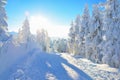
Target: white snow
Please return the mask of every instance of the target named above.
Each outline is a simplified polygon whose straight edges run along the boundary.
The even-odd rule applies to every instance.
[[[0,75],[0,79],[5,80],[116,80],[120,79],[120,72],[119,74],[118,69],[112,68],[105,64],[97,64],[93,63],[90,61],[86,59],[82,58],[78,58],[74,57],[67,53],[58,53],[56,54],[41,52],[37,49],[35,50],[30,52],[23,56],[20,56],[19,59],[15,59],[17,60],[10,65],[12,66],[7,67],[5,71],[4,72],[2,71]]]
[[[119,80],[120,78],[120,73],[118,69],[109,67],[107,64],[96,64],[92,62],[91,61],[84,58],[76,58],[71,56],[67,54],[62,54],[62,56],[66,59],[70,61],[70,63],[74,63],[74,65],[75,65],[81,70],[88,74],[93,80]]]
[[[55,54],[50,54],[42,52],[38,51],[40,50],[34,50],[36,51],[32,51],[32,53],[27,53],[27,55],[21,57],[21,59],[19,59],[11,66],[3,72],[2,72],[0,76],[2,80],[78,80],[82,79],[83,80],[88,80],[86,79],[92,80],[89,76],[78,68],[73,64],[69,63],[65,58],[64,60],[64,56],[63,58],[61,53],[61,55]]]
[[[71,23],[71,29],[70,27],[69,37],[71,37],[67,40],[63,39],[59,39],[55,41],[51,42],[49,37],[47,31],[43,29],[41,31],[37,31],[37,35],[32,35],[30,31],[30,27],[28,18],[26,17],[22,27],[16,36],[9,36],[7,27],[8,25],[6,21],[7,17],[5,9],[6,1],[7,0],[0,0],[0,80],[120,80],[120,47],[120,25],[119,27],[120,21],[120,5],[119,0],[108,0],[101,6],[104,6],[104,10],[103,12],[100,8],[99,10],[101,4],[94,5],[93,11],[92,14],[92,18],[89,13],[89,9],[88,5],[85,6],[84,11],[82,16],[78,15],[76,18],[76,20]],[[59,52],[57,53],[46,53],[43,51],[50,52]],[[67,53],[59,53],[61,52],[69,52]],[[101,64],[95,64],[97,63],[103,63]],[[113,68],[109,66],[117,67]],[[72,53],[72,55],[69,54]],[[89,60],[86,59],[91,59]],[[97,62],[95,63],[92,62]]]

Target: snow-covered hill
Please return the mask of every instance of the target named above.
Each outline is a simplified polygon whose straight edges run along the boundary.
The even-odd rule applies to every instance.
[[[117,69],[108,67],[109,66],[95,64],[88,60],[81,58],[76,58],[66,53],[56,54],[50,54],[42,52],[39,51],[39,49],[35,49],[27,53],[23,56],[21,56],[17,59],[14,60],[17,60],[13,62],[9,67],[5,68],[4,72],[1,72],[0,76],[0,80],[119,80],[120,78],[120,74]],[[17,56],[14,56],[10,58],[13,59]],[[4,63],[3,64],[4,66]]]
[[[51,54],[40,52],[36,50],[32,52],[31,52],[27,55],[24,57],[23,57],[16,62],[18,63],[16,63],[9,68],[9,70],[8,70],[1,76],[3,80],[88,80],[86,79],[92,80],[88,75],[78,68],[73,64],[70,63],[60,55],[56,54]],[[3,76],[4,75],[6,76]]]

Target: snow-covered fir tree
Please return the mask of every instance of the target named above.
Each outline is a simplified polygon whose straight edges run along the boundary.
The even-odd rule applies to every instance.
[[[90,39],[88,36],[90,32],[89,29],[90,24],[89,23],[90,19],[89,8],[88,10],[88,5],[86,3],[82,17],[81,25],[84,29],[84,41],[85,39],[83,46],[83,51],[84,55],[82,56],[86,57],[86,54],[89,53],[89,46],[88,46],[90,42],[89,38]]]
[[[37,31],[36,40],[38,44],[38,45],[42,51],[46,51],[49,52],[49,50],[50,44],[49,46],[50,43],[47,31],[46,31],[43,29],[42,28],[39,32],[39,30]]]
[[[74,29],[75,37],[74,48],[74,52],[77,56],[78,55],[80,51],[79,50],[79,42],[80,44],[79,39],[79,29],[81,25],[81,19],[80,15],[77,15],[76,20],[75,18]]]
[[[69,43],[68,46],[69,52],[75,54],[73,55],[78,54],[79,54],[79,28],[81,24],[81,23],[80,19],[81,21],[80,16],[79,14],[76,18],[75,22],[72,21],[70,30],[69,35],[70,38],[68,42]]]
[[[80,19],[79,21],[77,17],[75,22],[72,22],[69,34],[70,37],[68,41],[69,41],[68,50],[69,52],[74,54],[77,53],[78,53],[84,57],[85,57],[92,60],[93,61],[99,63],[105,63],[110,65],[114,67],[120,67],[120,34],[120,1],[118,0],[107,0],[106,2],[102,4],[102,6],[105,6],[101,8],[101,5],[96,5],[94,5],[91,19],[90,16],[88,6],[89,5],[86,5],[83,13],[81,21]],[[79,50],[79,51],[76,50],[80,49]]]
[[[7,25],[8,27],[7,20],[6,11],[5,10],[6,0],[0,0],[0,43],[7,40],[9,36],[8,31]]]
[[[103,29],[102,31],[103,27],[102,16],[100,12],[99,7],[98,5],[94,5],[93,8],[91,22],[90,21],[91,24],[89,28],[90,28],[90,33],[89,35],[91,42],[90,41],[90,46],[89,50],[90,48],[88,55],[87,55],[92,61],[97,62],[101,62],[102,57],[102,53],[101,55],[100,52],[99,44],[101,44],[102,40]]]
[[[60,44],[60,48],[61,50],[59,51],[63,52],[66,52],[67,50],[67,40],[65,39],[61,39],[59,43]]]
[[[19,29],[18,34],[18,42],[23,43],[27,43],[30,39],[31,37],[30,26],[28,18],[26,16],[26,19],[24,20],[22,28]]]
[[[27,17],[26,17],[25,21],[23,23],[22,30],[21,28],[22,38],[23,42],[25,42],[29,41],[31,36],[30,27],[29,21]]]
[[[82,26],[82,18],[80,22],[79,33],[78,37],[79,43],[79,55],[83,57],[84,57],[85,53],[85,40],[84,35],[85,37],[85,28],[86,27]]]
[[[32,50],[32,49],[37,47],[35,41],[35,37],[31,34],[30,30],[30,26],[29,21],[27,16],[25,20],[23,23],[23,24],[22,28],[19,29],[17,39],[18,44],[20,44],[22,43],[27,50]],[[21,46],[22,46],[23,45],[21,45]]]
[[[52,47],[52,52],[58,52],[58,48],[59,44],[58,40],[54,39],[56,40],[53,40],[52,46],[51,49]]]
[[[106,4],[105,2],[105,6],[104,21],[104,29],[106,32],[105,31],[104,44],[102,45],[103,47],[103,56],[104,54],[102,61],[103,59],[103,63],[105,63],[115,67],[120,67],[120,1],[118,0],[107,0]]]
[[[68,52],[74,54],[74,49],[73,44],[74,46],[75,39],[74,26],[74,22],[72,20],[71,25],[71,27],[69,31],[69,35],[68,46]]]
[[[65,39],[60,38],[58,39],[53,41],[52,49],[53,47],[52,51],[53,49],[53,52],[57,52],[62,53],[67,51],[67,40]]]
[[[22,35],[22,31],[19,27],[17,39],[18,44],[19,43],[21,43],[23,38]]]

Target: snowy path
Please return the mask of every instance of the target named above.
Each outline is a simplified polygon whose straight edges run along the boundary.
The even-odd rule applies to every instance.
[[[88,75],[72,64],[70,63],[65,59],[60,56],[62,55],[50,54],[44,53],[40,53],[36,51],[31,53],[30,54],[25,56],[25,57],[18,61],[18,62],[19,63],[12,66],[9,71],[8,69],[9,72],[10,70],[8,78],[7,76],[3,77],[4,80],[92,80]],[[6,72],[7,74],[7,71]]]

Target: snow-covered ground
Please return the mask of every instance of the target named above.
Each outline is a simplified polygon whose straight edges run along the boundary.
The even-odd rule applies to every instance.
[[[92,62],[89,60],[81,58],[77,58],[76,56],[76,58],[70,55],[66,54],[62,54],[63,57],[71,63],[72,63],[78,67],[78,68],[86,73],[94,80],[120,80],[120,71],[118,69],[112,68],[105,64],[96,64]]]
[[[95,64],[91,62],[88,60],[81,58],[76,58],[66,53],[56,54],[50,54],[42,52],[36,49],[36,50],[30,52],[23,56],[19,57],[18,61],[17,58],[15,62],[15,63],[10,66],[5,71],[0,74],[0,80],[119,80],[120,78],[120,74],[117,69],[111,68],[109,66],[105,65],[101,65]]]
[[[0,78],[3,80],[88,80],[86,79],[92,80],[88,75],[74,65],[70,63],[65,59],[62,56],[62,54],[58,55],[59,54],[50,54],[41,52],[38,50],[34,50],[23,57],[23,56],[14,62],[17,62],[15,63],[3,72],[4,73],[0,75]]]

